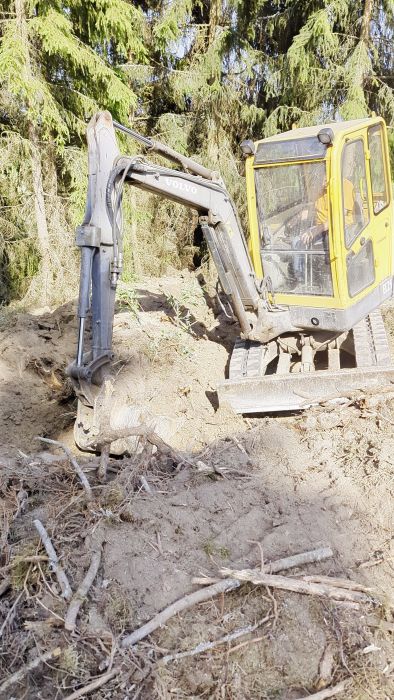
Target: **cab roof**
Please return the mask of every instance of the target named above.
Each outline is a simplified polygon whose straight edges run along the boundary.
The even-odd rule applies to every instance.
[[[262,139],[255,142],[256,145],[260,143],[274,142],[299,139],[299,138],[316,137],[322,129],[331,129],[334,135],[334,137],[341,132],[350,132],[357,129],[362,126],[371,125],[382,121],[382,117],[373,117],[354,120],[338,122],[331,122],[308,127],[297,128]]]

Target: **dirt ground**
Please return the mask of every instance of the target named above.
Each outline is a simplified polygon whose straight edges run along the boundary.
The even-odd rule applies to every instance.
[[[2,698],[60,699],[79,697],[144,700],[213,698],[219,700],[296,700],[346,681],[346,689],[334,696],[342,700],[388,700],[394,698],[393,544],[394,406],[392,395],[356,397],[342,405],[323,405],[295,415],[244,418],[217,404],[215,388],[224,376],[238,327],[226,318],[208,286],[201,286],[192,272],[172,277],[142,280],[135,288],[122,287],[114,330],[117,382],[122,401],[136,402],[157,419],[158,431],[179,457],[153,452],[141,441],[142,453],[110,460],[109,481],[101,485],[96,476],[98,456],[77,452],[73,438],[76,403],[64,370],[75,351],[76,325],[74,305],[3,316],[0,329],[0,490],[1,505],[0,614],[0,684],[42,654],[56,652],[4,691]],[[325,561],[293,569],[283,575],[340,577],[374,589],[372,603],[350,605],[323,598],[245,583],[236,590],[215,597],[171,618],[165,625],[129,649],[121,649],[122,638],[179,598],[198,589],[192,577],[218,577],[220,569],[251,569],[279,558],[329,545],[334,555]],[[74,592],[88,570],[92,550],[100,544],[103,552],[98,573],[83,603],[74,633],[63,630],[67,606],[47,560],[33,523],[38,518],[46,526]],[[39,444],[38,435],[62,441],[74,451],[93,488],[93,500],[87,503],[73,468],[61,450]],[[255,630],[203,652],[177,659],[165,658],[253,625]],[[73,695],[112,668],[115,672],[102,687]],[[383,310],[394,350],[394,308],[389,306]]]

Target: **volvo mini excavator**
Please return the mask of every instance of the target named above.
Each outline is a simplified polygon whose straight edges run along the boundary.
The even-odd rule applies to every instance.
[[[217,269],[221,289],[227,297],[241,330],[229,363],[229,375],[217,388],[220,402],[228,403],[237,413],[261,413],[296,410],[361,389],[378,390],[394,381],[394,368],[379,307],[393,295],[393,212],[387,135],[384,121],[378,117],[297,129],[255,142],[247,140],[240,145],[246,160],[246,191],[249,219],[248,244],[234,204],[219,174],[161,144],[113,121],[108,111],[94,115],[87,128],[89,169],[86,211],[82,225],[77,228],[76,243],[82,253],[78,312],[79,332],[76,359],[68,369],[79,400],[75,431],[76,443],[83,449],[95,449],[99,443],[103,385],[111,374],[113,322],[116,288],[122,269],[122,193],[127,184],[196,209],[206,243]],[[175,167],[164,167],[143,156],[120,155],[114,129],[119,129],[138,141],[149,154],[156,153],[172,162]],[[91,315],[91,329],[87,333],[86,319]]]

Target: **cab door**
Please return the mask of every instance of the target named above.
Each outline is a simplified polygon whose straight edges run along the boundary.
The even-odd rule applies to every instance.
[[[392,225],[391,184],[388,151],[385,129],[382,123],[378,123],[369,127],[367,131],[367,160],[370,179],[372,219],[372,235],[374,243],[375,266],[377,282],[381,282],[392,276]]]
[[[363,297],[391,275],[391,220],[389,174],[383,127],[381,123],[375,123],[347,139],[343,148],[341,163],[342,223],[345,251],[348,299],[353,301]]]

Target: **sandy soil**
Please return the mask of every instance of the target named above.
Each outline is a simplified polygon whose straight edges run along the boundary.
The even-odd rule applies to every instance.
[[[8,578],[11,584],[0,598],[0,618],[7,619],[3,632],[2,675],[8,676],[37,655],[59,645],[62,655],[13,685],[4,698],[65,698],[105,670],[115,659],[121,671],[91,698],[192,698],[294,700],[346,679],[350,680],[341,700],[387,700],[394,697],[394,673],[392,635],[394,402],[390,396],[360,398],[349,405],[317,407],[304,414],[246,419],[218,406],[214,387],[224,376],[238,327],[226,319],[207,288],[203,289],[191,273],[178,276],[140,282],[136,290],[123,294],[114,330],[119,393],[163,417],[166,440],[184,456],[181,464],[155,453],[110,460],[110,482],[103,486],[96,481],[97,456],[77,455],[94,487],[94,501],[86,506],[71,465],[58,452],[43,450],[33,437],[44,434],[73,446],[72,426],[77,408],[63,370],[74,354],[76,327],[73,306],[5,319],[0,334],[0,444],[2,515],[0,586]],[[291,573],[344,577],[374,588],[383,604],[356,609],[312,596],[262,589],[248,584],[179,615],[130,651],[119,651],[119,640],[173,601],[196,589],[193,576],[217,576],[220,567],[250,568],[288,555],[329,544],[335,555],[323,563],[310,565]],[[89,563],[91,543],[99,531],[104,541],[100,570],[78,621],[78,633],[67,635],[61,627],[66,608],[47,563],[23,562],[19,558],[41,552],[32,522],[37,516],[46,524],[75,591]],[[254,632],[208,652],[165,664],[159,660],[164,655],[188,650],[266,617],[271,617]],[[385,318],[394,346],[394,308],[386,307]],[[321,660],[331,654],[329,673],[323,678]],[[144,474],[153,493],[141,490],[140,474]],[[195,467],[199,459],[211,468],[209,475]]]

